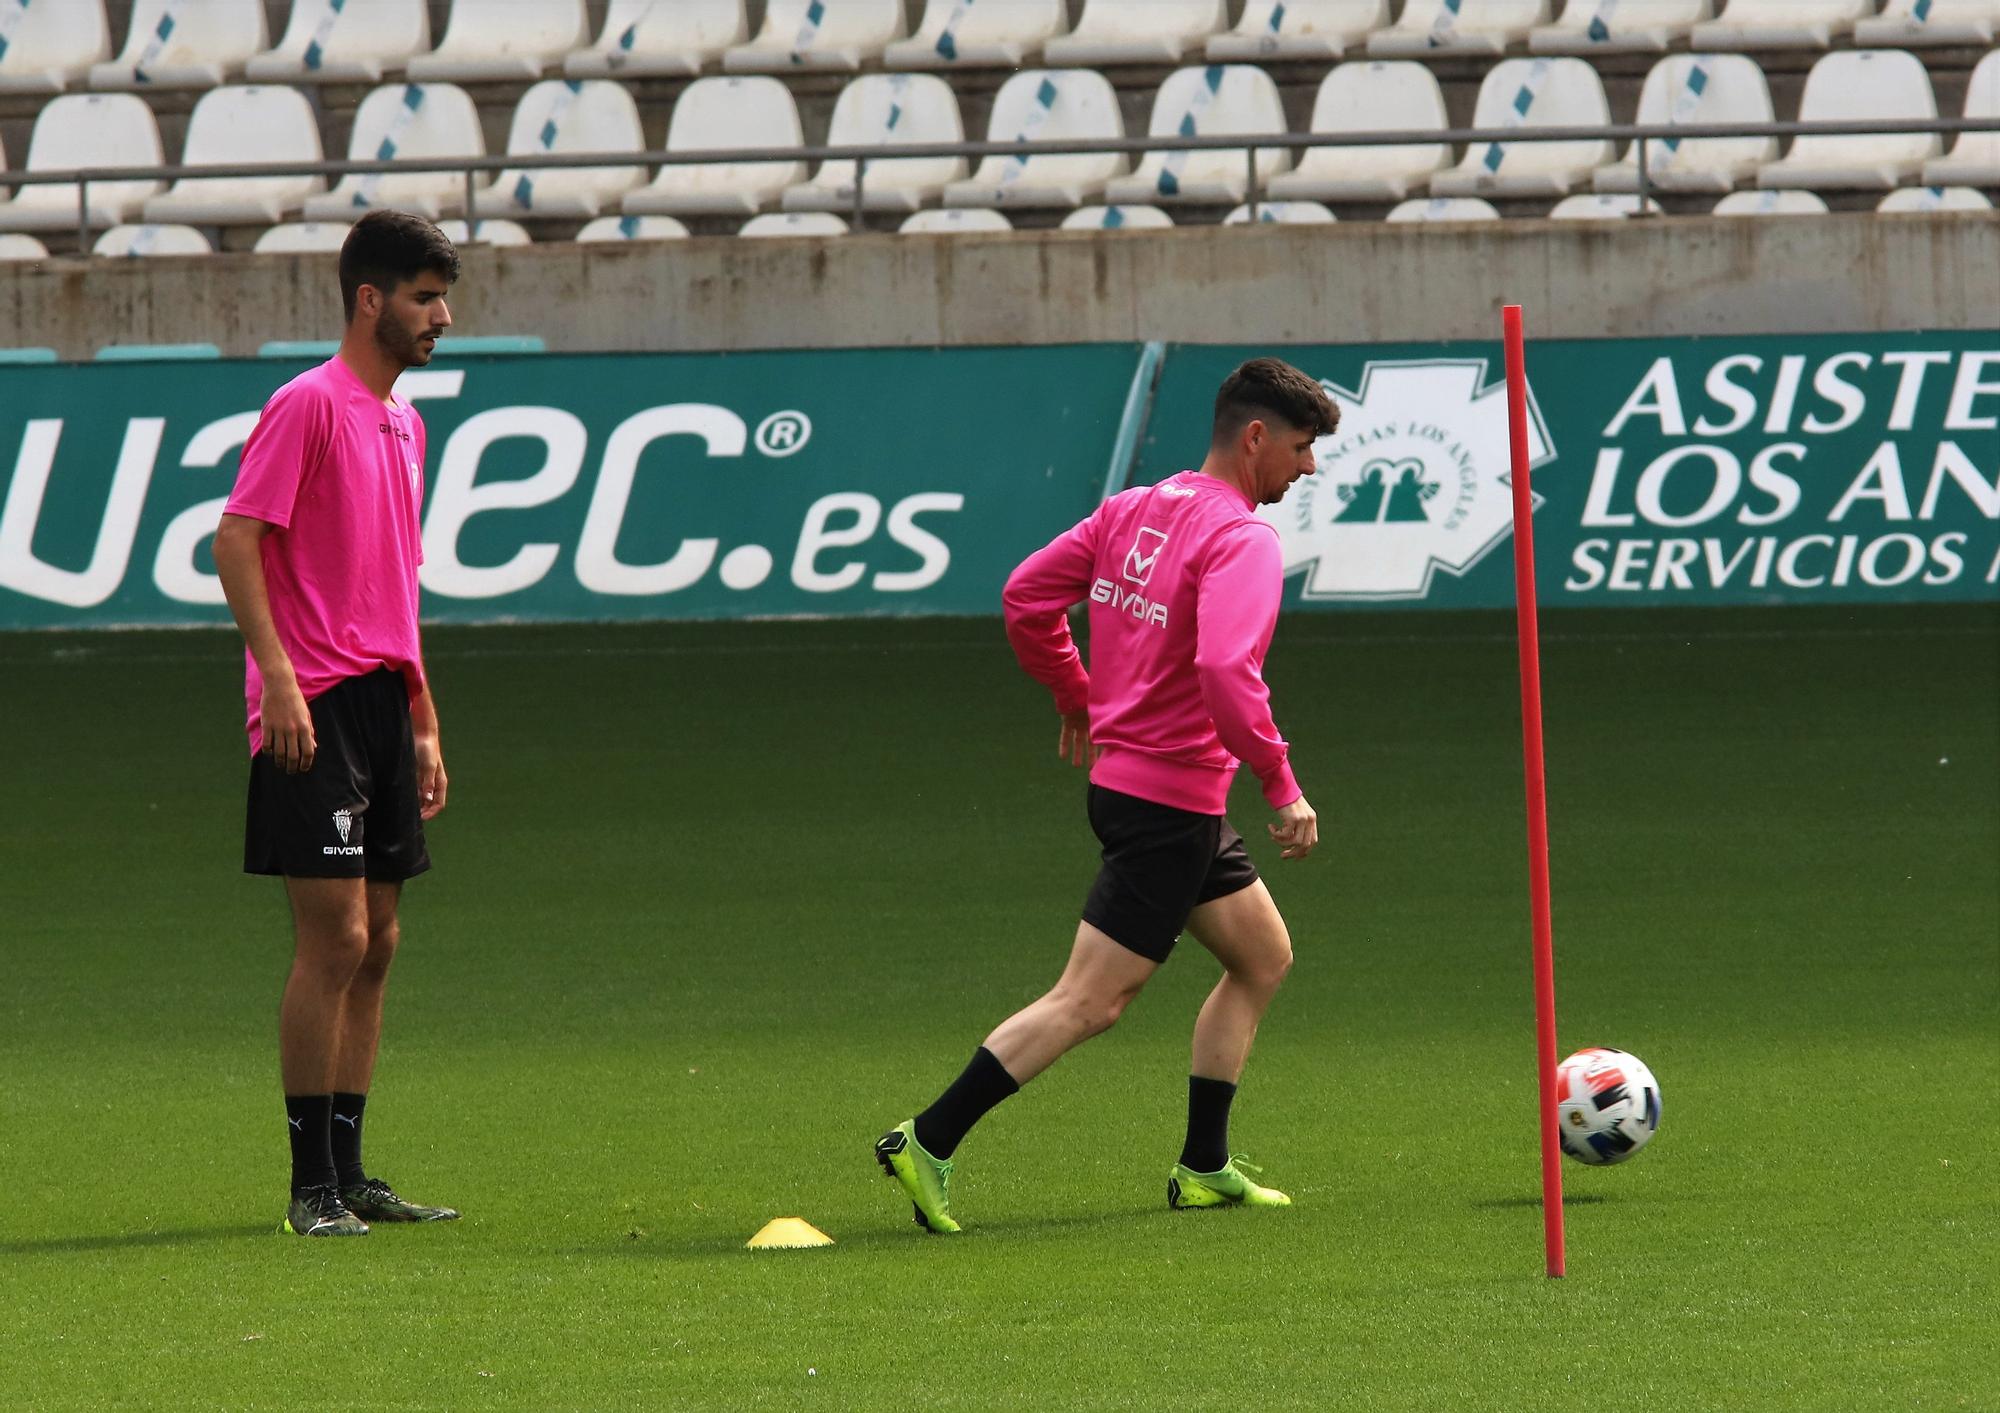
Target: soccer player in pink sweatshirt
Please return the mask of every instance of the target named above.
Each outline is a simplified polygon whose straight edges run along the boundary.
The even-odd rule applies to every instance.
[[[1227,1146],[1228,1113],[1260,1019],[1292,963],[1287,928],[1224,811],[1239,761],[1249,763],[1277,820],[1266,827],[1284,859],[1304,859],[1318,842],[1316,815],[1302,794],[1273,720],[1262,670],[1282,597],[1283,563],[1277,531],[1255,513],[1314,470],[1313,444],[1337,427],[1338,411],[1317,383],[1281,360],[1259,357],[1237,368],[1218,390],[1209,452],[1200,469],[1121,493],[1017,567],[1003,593],[1007,634],[1022,667],[1051,690],[1060,718],[1058,758],[1089,770],[1088,818],[1103,847],[1101,871],[1085,902],[1068,964],[1053,989],[996,1027],[961,1074],[930,1107],[877,1141],[876,1159],[911,1198],[919,1225],[939,1234],[960,1231],[948,1205],[953,1154],[973,1123],[1075,1046],[1111,1027],[1187,930],[1225,969],[1194,1025],[1186,1143],[1168,1178],[1168,1202],[1175,1208],[1289,1205],[1289,1196],[1247,1178]],[[1069,633],[1068,609],[1089,600],[1091,663],[1087,672]]]
[[[271,397],[242,451],[237,479],[214,540],[214,558],[227,601],[245,640],[250,775],[244,868],[247,873],[282,876],[292,912],[295,952],[280,1011],[280,1059],[292,1160],[291,1197],[282,1230],[308,1236],[366,1235],[366,1221],[437,1221],[459,1213],[405,1200],[361,1163],[361,1122],[376,1058],[387,973],[398,943],[397,907],[403,882],[430,867],[422,824],[445,807],[447,790],[436,714],[418,643],[418,578],[425,430],[417,410],[392,390],[404,369],[425,364],[450,319],[444,296],[460,270],[456,250],[433,224],[416,216],[378,209],[355,223],[340,252],[339,275],[347,323],[337,355],[293,379]]]

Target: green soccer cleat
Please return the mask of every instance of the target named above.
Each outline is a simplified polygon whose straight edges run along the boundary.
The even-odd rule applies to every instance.
[[[306,1189],[292,1198],[280,1229],[280,1233],[312,1237],[366,1236],[370,1229],[343,1201],[335,1186],[328,1184]]]
[[[1183,1209],[1232,1206],[1283,1207],[1291,1205],[1291,1198],[1282,1191],[1260,1185],[1245,1175],[1246,1170],[1261,1176],[1262,1171],[1239,1156],[1233,1156],[1222,1169],[1213,1173],[1197,1173],[1177,1162],[1170,1171],[1167,1191],[1170,1208]]]
[[[948,1190],[953,1163],[934,1159],[915,1138],[914,1120],[902,1122],[879,1139],[874,1148],[876,1160],[887,1174],[897,1180],[912,1201],[916,1223],[932,1233],[959,1233],[962,1227],[950,1216]]]
[[[457,1210],[446,1207],[422,1205],[403,1199],[384,1181],[378,1178],[368,1178],[361,1183],[342,1192],[341,1196],[347,1207],[360,1216],[373,1221],[388,1223],[419,1223],[457,1220],[461,1215]]]

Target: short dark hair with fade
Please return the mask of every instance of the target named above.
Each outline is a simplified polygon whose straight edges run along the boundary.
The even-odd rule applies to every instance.
[[[359,288],[366,284],[388,293],[402,283],[425,273],[434,273],[454,284],[460,272],[460,260],[454,245],[432,222],[413,214],[391,210],[371,210],[353,225],[342,246],[339,262],[339,276],[345,318],[351,321],[355,313]]]
[[[1232,438],[1253,420],[1275,420],[1319,438],[1337,430],[1340,414],[1319,383],[1291,365],[1277,358],[1261,357],[1247,361],[1234,370],[1222,384],[1215,401],[1212,445],[1220,445]]]

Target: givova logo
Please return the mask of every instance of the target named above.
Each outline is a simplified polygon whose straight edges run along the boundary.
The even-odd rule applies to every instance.
[[[1302,592],[1306,599],[1367,601],[1424,598],[1437,571],[1463,575],[1510,533],[1512,514],[1504,376],[1487,382],[1487,359],[1369,361],[1355,392],[1325,379],[1321,384],[1342,411],[1340,431],[1315,445],[1318,473],[1295,483],[1283,502],[1260,512],[1280,530],[1286,574],[1308,569]],[[1529,394],[1531,466],[1553,460],[1553,447],[1531,389]]]

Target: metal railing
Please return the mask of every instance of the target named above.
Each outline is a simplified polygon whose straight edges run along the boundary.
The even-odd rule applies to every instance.
[[[467,223],[475,222],[479,174],[577,168],[853,161],[855,165],[851,207],[858,224],[865,209],[867,167],[872,163],[919,158],[1022,157],[1200,151],[1242,151],[1246,157],[1248,214],[1255,221],[1260,203],[1259,153],[1287,149],[1602,141],[1636,143],[1636,214],[1644,214],[1651,189],[1647,144],[1719,138],[1774,138],[1918,135],[2000,131],[2000,117],[1717,124],[1613,124],[1593,126],[1419,129],[1342,133],[1242,134],[1021,142],[973,142],[514,155],[475,157],[425,157],[285,163],[109,167],[0,173],[0,185],[77,184],[79,250],[89,246],[89,185],[100,182],[202,178],[253,178],[463,172]]]

